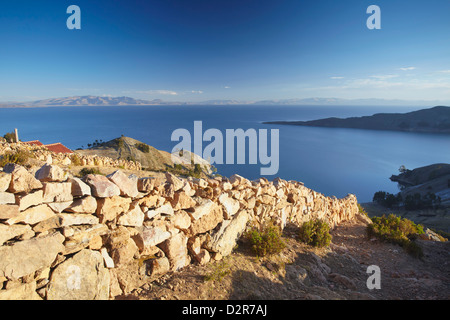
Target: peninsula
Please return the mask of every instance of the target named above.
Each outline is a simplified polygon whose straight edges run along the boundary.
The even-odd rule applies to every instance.
[[[368,129],[373,130],[387,130],[396,131],[417,132],[440,133],[450,133],[450,107],[444,106],[436,106],[436,107],[405,113],[380,113],[369,116],[345,118],[345,119],[335,117],[309,121],[271,121],[262,123],[269,124],[294,125],[320,127],[343,128]]]

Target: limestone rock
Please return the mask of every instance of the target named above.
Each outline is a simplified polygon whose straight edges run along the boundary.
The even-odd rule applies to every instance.
[[[62,202],[69,201],[73,200],[72,192],[71,190],[73,185],[69,182],[44,182],[43,197],[43,202],[47,203],[54,202]]]
[[[164,274],[170,271],[170,263],[168,258],[167,257],[163,257],[161,258],[152,260],[151,263],[151,271],[150,275],[153,276],[159,276]]]
[[[81,197],[87,195],[91,196],[91,188],[79,178],[73,177],[67,181],[72,183],[72,196],[75,197]]]
[[[63,202],[57,202],[47,203],[48,206],[56,213],[60,213],[62,212],[70,206],[71,206],[73,202],[71,201],[65,201]]]
[[[34,281],[29,283],[21,284],[18,286],[11,289],[5,290],[0,290],[0,300],[42,300],[42,299],[36,292],[36,281]]]
[[[224,211],[225,219],[231,219],[238,211],[240,207],[240,205],[239,201],[229,197],[226,193],[222,193],[219,198],[219,202],[221,203],[224,208]]]
[[[193,220],[198,220],[198,219],[212,211],[212,210],[215,206],[214,202],[208,199],[196,198],[196,201],[198,204],[190,214]]]
[[[107,178],[119,187],[122,196],[130,197],[134,198],[138,195],[138,191],[137,184],[138,178],[134,175],[127,176],[120,170],[118,170],[107,176]]]
[[[222,224],[219,230],[212,236],[210,244],[210,249],[215,252],[219,252],[222,256],[226,256],[230,254],[235,246],[236,242],[239,237],[245,230],[249,217],[248,211],[243,210],[234,216],[232,220],[225,220]]]
[[[181,192],[175,192],[173,199],[171,200],[171,204],[174,209],[174,210],[187,209],[194,207],[196,205],[196,201],[189,196],[183,191],[179,191]]]
[[[0,204],[0,220],[3,219],[12,219],[16,218],[19,214],[20,213],[18,205],[14,205]]]
[[[16,217],[10,218],[5,222],[10,225],[12,224],[19,223],[32,224],[30,225],[36,224],[51,217],[56,214],[45,204],[41,204],[41,205],[34,207],[29,208],[24,211],[19,213]]]
[[[118,196],[121,194],[119,187],[112,182],[104,176],[100,175],[94,175],[90,174],[85,177],[85,181],[91,188],[92,195],[97,197],[104,198]]]
[[[156,179],[152,177],[145,177],[147,178],[142,178],[138,179],[137,185],[138,191],[142,192],[147,193],[151,192],[154,188],[155,186]]]
[[[86,197],[78,199],[77,199],[64,211],[75,213],[81,213],[92,214],[96,212],[97,208],[97,201],[94,197],[90,196],[86,196]]]
[[[84,249],[79,252],[56,267],[51,276],[50,282],[48,286],[47,299],[52,300],[105,300],[109,299],[110,280],[109,270],[105,268],[102,255],[97,251]]]
[[[150,228],[144,227],[142,233],[141,233],[145,248],[146,247],[152,247],[168,239],[171,235],[171,233],[159,227],[154,227]]]
[[[16,201],[15,196],[13,193],[3,192],[0,191],[0,205],[9,204],[15,204]]]
[[[175,213],[171,220],[174,224],[175,227],[181,230],[188,230],[191,224],[191,219],[188,213],[182,210],[176,213]]]
[[[19,165],[15,164],[7,164],[4,168],[4,172],[11,173],[11,182],[7,192],[17,193],[23,192],[27,193],[35,189],[39,189],[43,187],[40,181],[38,180],[23,167]]]
[[[165,241],[158,246],[164,251],[164,252],[169,260],[171,267],[171,271],[177,271],[188,265],[190,263],[190,259],[187,253],[187,237],[182,233],[178,233]]]
[[[18,242],[11,246],[6,246],[0,247],[0,277],[4,276],[10,279],[17,279],[35,272],[36,270],[50,266],[58,254],[64,250],[64,246],[62,244],[64,240],[64,236],[58,232],[45,237],[34,238],[29,240]]]
[[[50,164],[46,164],[40,168],[36,173],[35,175],[36,179],[37,179],[42,182],[61,182],[66,181],[69,175],[64,170],[59,167],[55,165]]]
[[[198,219],[192,221],[189,231],[189,233],[193,235],[206,232],[211,230],[215,228],[223,219],[223,211],[221,207],[215,203],[212,204],[208,212],[207,212]]]
[[[126,213],[119,217],[117,224],[125,226],[138,227],[142,227],[145,216],[141,209],[137,204],[135,207]]]
[[[110,268],[110,269],[115,267],[113,259],[112,259],[108,253],[107,249],[104,247],[100,249],[100,252],[104,260],[106,268]]]
[[[9,226],[9,225],[0,224],[0,246],[1,246],[8,240],[12,239],[16,237],[24,234],[31,231],[31,227],[28,225],[13,225]]]
[[[181,189],[184,185],[183,181],[172,174],[168,172],[166,172],[165,175],[168,182],[173,185],[173,189],[175,192]]]
[[[148,219],[150,219],[160,214],[166,215],[170,216],[174,214],[174,211],[172,207],[168,202],[167,204],[163,205],[160,207],[155,209],[149,210],[146,214]]]
[[[19,210],[22,211],[32,206],[38,205],[43,203],[43,192],[42,190],[38,190],[24,195],[17,195],[16,198],[16,202],[19,206]]]
[[[129,262],[133,259],[133,257],[138,250],[138,248],[133,239],[129,238],[124,242],[124,243],[119,246],[117,246],[113,249],[111,251],[111,257],[113,260],[116,267],[127,264]]]
[[[5,192],[9,188],[11,180],[11,174],[6,173],[4,172],[0,172],[0,192]]]
[[[113,220],[119,215],[129,210],[130,205],[132,200],[130,198],[126,198],[118,196],[114,196],[109,198],[98,199],[97,203],[98,203],[96,214],[100,219],[101,224],[102,223]]]

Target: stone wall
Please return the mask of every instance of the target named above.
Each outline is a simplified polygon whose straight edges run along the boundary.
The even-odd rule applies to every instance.
[[[114,159],[107,157],[95,155],[84,155],[77,153],[56,153],[49,150],[43,146],[32,145],[24,143],[9,143],[0,141],[0,156],[8,152],[13,152],[26,151],[32,153],[34,158],[41,161],[49,163],[67,166],[71,165],[80,166],[89,166],[104,167],[121,168],[131,170],[141,170],[142,168],[141,164],[137,161],[133,161],[122,159]]]
[[[190,264],[204,264],[230,254],[240,236],[249,227],[271,219],[283,227],[288,223],[300,224],[308,220],[317,218],[324,219],[333,227],[342,221],[354,219],[359,214],[356,197],[352,194],[342,199],[330,198],[307,188],[302,183],[277,179],[270,181],[262,179],[251,181],[237,175],[228,178],[200,179],[182,179],[168,173],[164,178],[140,178],[117,171],[109,176],[88,175],[81,179],[71,176],[56,165],[45,165],[33,175],[22,166],[8,164],[0,173],[0,299],[108,299],[121,294],[126,294],[146,282],[151,281],[170,271],[177,271]]]

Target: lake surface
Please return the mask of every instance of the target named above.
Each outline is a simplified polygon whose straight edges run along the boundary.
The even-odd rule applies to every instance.
[[[203,121],[203,131],[212,128],[220,129],[225,137],[225,129],[280,129],[279,142],[280,147],[279,170],[275,176],[266,176],[270,181],[277,176],[287,180],[302,181],[308,187],[329,196],[343,197],[348,193],[356,194],[360,202],[371,201],[373,194],[378,191],[398,192],[397,184],[390,181],[389,176],[398,173],[398,168],[403,165],[410,169],[435,163],[450,163],[450,135],[363,130],[273,125],[262,124],[263,121],[284,120],[311,120],[328,117],[344,117],[370,115],[379,112],[406,112],[423,109],[419,107],[356,107],[334,106],[250,106],[146,106],[11,108],[0,109],[0,135],[18,128],[20,139],[26,141],[38,139],[44,143],[60,142],[70,148],[75,149],[101,139],[107,141],[125,135],[144,142],[156,148],[170,152],[178,142],[171,141],[171,133],[178,128],[186,128],[193,134],[194,121],[199,120]],[[250,179],[260,178],[261,164],[251,165],[224,165],[216,165],[218,173],[227,176],[237,173]],[[210,143],[204,141],[203,148]]]

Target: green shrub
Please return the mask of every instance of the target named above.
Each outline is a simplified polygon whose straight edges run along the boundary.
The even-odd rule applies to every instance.
[[[3,137],[8,143],[12,143],[17,142],[16,139],[15,133],[13,132],[9,132],[11,133],[6,133]]]
[[[306,244],[311,245],[317,247],[325,247],[329,245],[331,241],[331,234],[329,233],[330,227],[325,221],[317,219],[319,220],[311,220],[304,223],[301,225],[299,233],[299,240],[306,243]]]
[[[260,227],[255,227],[250,230],[246,232],[245,236],[250,242],[252,246],[252,249],[257,256],[264,256],[269,255],[276,254],[280,252],[284,249],[286,245],[281,236],[281,228],[277,226],[272,222],[270,222]]]
[[[211,272],[210,272],[205,275],[204,276],[204,280],[207,281],[222,281],[222,279],[231,273],[230,267],[231,269],[231,267],[228,262],[225,259],[213,266]]]
[[[362,206],[358,203],[357,205],[359,210],[359,213],[364,215],[368,217],[368,214]]]
[[[419,224],[417,225],[413,222],[411,220],[390,214],[389,216],[375,217],[372,218],[372,224],[368,225],[367,229],[367,233],[369,237],[375,236],[381,240],[400,245],[409,253],[414,256],[419,258],[423,256],[422,250],[418,244],[413,241],[418,235],[424,233],[423,226]]]
[[[14,152],[10,151],[0,156],[0,167],[4,167],[6,164],[11,163],[22,165],[26,165],[29,159],[34,157],[32,153],[27,151],[22,150],[20,151]]]
[[[144,153],[148,153],[150,152],[150,148],[147,144],[141,143],[137,143],[136,146],[137,149]]]
[[[80,170],[79,175],[81,177],[83,177],[89,174],[92,174],[103,175],[98,168],[84,168]]]

